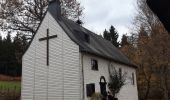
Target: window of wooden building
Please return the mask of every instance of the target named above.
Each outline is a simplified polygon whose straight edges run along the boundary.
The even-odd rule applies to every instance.
[[[133,72],[132,75],[132,85],[135,85],[135,77]]]
[[[98,71],[98,61],[94,59],[91,59],[91,69],[97,71]]]

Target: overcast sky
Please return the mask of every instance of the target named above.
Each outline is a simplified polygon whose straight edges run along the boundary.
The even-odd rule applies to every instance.
[[[81,4],[85,9],[84,10],[84,16],[83,21],[85,22],[84,26],[94,32],[99,34],[103,32],[105,28],[109,29],[112,24],[117,30],[120,34],[121,35],[129,32],[129,28],[132,24],[132,21],[134,17],[136,10],[135,3],[136,5],[136,0],[79,0]]]
[[[129,32],[129,28],[131,27],[132,23],[132,21],[134,17],[136,10],[135,3],[136,5],[136,0],[77,0],[80,1],[81,5],[85,8],[83,12],[84,12],[83,19],[82,17],[83,22],[85,22],[84,26],[88,29],[98,34],[101,34],[106,29],[108,30],[112,24],[115,28],[116,28],[119,34],[119,41],[123,33],[124,34],[125,34]]]

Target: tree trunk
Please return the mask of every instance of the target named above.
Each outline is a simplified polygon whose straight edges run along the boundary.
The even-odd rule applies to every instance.
[[[147,88],[146,93],[144,99],[145,100],[147,100],[149,95],[150,89],[150,81],[151,80],[147,81]]]

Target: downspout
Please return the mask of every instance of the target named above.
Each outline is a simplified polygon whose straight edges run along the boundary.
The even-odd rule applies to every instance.
[[[85,98],[85,96],[84,93],[85,95],[84,91],[85,93],[84,89],[85,91],[84,84],[84,66],[82,65],[84,65],[83,61],[84,55],[85,54],[81,53],[81,58],[82,70],[82,87],[83,85],[82,90],[82,94],[83,92],[82,96],[82,100],[86,99]]]

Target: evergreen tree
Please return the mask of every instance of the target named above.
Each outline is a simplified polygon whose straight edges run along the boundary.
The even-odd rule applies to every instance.
[[[1,45],[1,49],[0,54],[1,54],[0,59],[0,74],[11,75],[17,75],[16,68],[17,65],[15,57],[15,52],[13,42],[12,42],[10,33],[8,33],[5,39],[4,38]]]
[[[9,44],[11,44],[11,40],[12,42],[11,37],[10,33],[8,33],[6,38],[6,42]]]
[[[22,62],[22,56],[24,53],[28,45],[28,41],[26,40],[26,36],[22,34],[17,33],[17,34],[14,38],[14,43],[13,41],[15,52],[15,56],[17,60],[17,61],[20,65]]]
[[[118,34],[116,30],[113,26],[111,26],[109,32],[105,29],[105,32],[104,30],[103,35],[104,39],[105,39],[111,42],[115,47],[119,47],[118,36]]]
[[[121,41],[120,46],[121,44],[121,48],[122,47],[126,45],[129,45],[128,39],[126,35],[123,35]]]
[[[4,40],[3,44],[4,54],[4,58],[5,62],[12,62],[13,60],[14,55],[13,57],[14,51],[13,46],[10,33],[9,32]]]
[[[1,61],[3,53],[3,44],[2,46],[3,42],[1,34],[0,37],[0,64],[1,66]]]
[[[118,36],[119,36],[117,31],[116,30],[112,25],[110,28],[110,32],[111,42],[115,47],[119,47]]]
[[[2,43],[2,36],[0,34],[0,43]]]
[[[111,41],[111,37],[109,32],[105,29],[105,32],[104,30],[103,35],[104,39],[109,40],[107,41]]]
[[[28,43],[26,35],[22,35],[21,37],[22,41],[22,52],[23,54],[26,50],[29,44],[29,41]]]
[[[2,39],[1,35],[0,38],[0,74],[8,75],[13,76],[21,76],[22,65],[21,60],[23,53],[25,49],[22,48],[28,45],[27,44],[25,41],[24,36],[20,36],[17,40],[16,37],[18,36],[14,37],[14,42],[12,41],[10,33],[8,33],[6,37],[7,38]],[[21,42],[15,42],[19,40]],[[16,54],[21,54],[19,55]],[[17,59],[20,58],[19,60]],[[21,44],[23,45],[20,45]],[[18,46],[19,45],[21,46]]]

